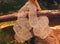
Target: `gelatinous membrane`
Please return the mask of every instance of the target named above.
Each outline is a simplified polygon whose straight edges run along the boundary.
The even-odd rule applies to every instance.
[[[17,22],[19,26],[20,26],[25,29],[30,30],[31,30],[32,27],[30,26],[27,18],[20,18]]]
[[[49,23],[48,17],[46,16],[40,16],[38,19],[38,25],[43,28],[47,27]]]
[[[17,35],[19,36],[16,36],[25,40],[30,40],[28,39],[32,38],[32,34],[30,32],[31,27],[30,26],[27,18],[21,18],[17,20],[16,23],[13,28],[14,28],[14,30],[16,34]],[[20,40],[17,38],[16,38],[16,39]]]
[[[23,41],[23,42],[30,39],[31,37],[32,39],[32,34],[31,33],[27,31],[27,32],[24,30],[20,30],[20,32],[14,34],[18,35],[16,36],[20,38],[19,39],[15,37],[15,39],[20,40],[18,39],[22,40],[19,42]]]
[[[23,43],[25,40],[21,37],[16,34],[15,35],[15,40],[19,43]]]
[[[38,22],[37,14],[37,10],[35,6],[31,6],[30,8],[32,9],[29,9],[29,15],[28,13],[29,17],[29,24],[32,26],[30,27],[35,27]]]
[[[49,26],[45,27],[45,28],[43,27],[43,28],[37,27],[33,29],[33,32],[35,36],[40,37],[41,39],[45,39],[46,37],[49,36],[50,33],[51,33],[52,30],[49,28]],[[43,29],[44,28],[44,29]]]
[[[28,2],[26,8],[24,5],[23,9],[22,7],[20,11],[22,13],[20,14],[22,15],[18,15],[18,19],[17,19],[16,23],[13,28],[15,32],[16,36],[15,34],[15,38],[19,43],[20,41],[23,42],[26,40],[30,40],[28,39],[32,38],[32,35],[30,31],[33,26],[33,31],[34,35],[43,39],[47,37],[50,33],[50,29],[48,25],[49,23],[48,18],[45,16],[43,16],[37,17],[37,10],[36,6],[30,3],[30,5]],[[29,14],[28,15],[29,19],[28,19],[24,16],[25,14],[26,13],[22,12],[21,11],[26,11],[29,10]],[[25,9],[26,10],[24,10],[24,9]],[[19,13],[18,12],[18,14],[19,14]]]

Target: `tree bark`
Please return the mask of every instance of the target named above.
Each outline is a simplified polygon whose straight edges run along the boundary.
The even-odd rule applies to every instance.
[[[44,15],[50,17],[48,18],[52,18],[55,17],[60,18],[60,10],[40,10],[42,11],[38,11],[38,16]],[[0,22],[5,21],[9,21],[18,19],[17,18],[17,11],[16,13],[8,14],[9,15],[0,16]],[[28,13],[28,12],[27,11],[27,13]]]

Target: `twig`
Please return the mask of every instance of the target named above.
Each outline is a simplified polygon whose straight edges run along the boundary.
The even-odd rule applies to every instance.
[[[50,17],[60,17],[60,10],[40,10],[42,11],[38,11],[38,16],[43,15]],[[15,13],[11,14],[2,16],[0,16],[0,22],[5,21],[16,20],[17,18],[17,13]],[[27,13],[28,13],[28,12],[27,11]]]

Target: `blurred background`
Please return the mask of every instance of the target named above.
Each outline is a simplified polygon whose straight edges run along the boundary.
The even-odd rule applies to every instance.
[[[0,0],[0,16],[9,14],[10,13],[16,12],[28,1],[26,0]],[[1,29],[0,30],[0,44],[18,44],[16,43],[15,43],[13,39],[14,39],[13,34],[14,36],[13,26],[11,26]],[[42,10],[47,10],[45,9],[50,10],[57,10],[55,9],[59,10],[60,8],[60,0],[38,0],[39,5],[41,6]]]
[[[4,13],[4,15],[9,13],[18,11],[26,2],[28,0],[0,0],[0,15],[3,15]],[[39,3],[42,9],[52,9],[50,10],[55,9],[60,9],[60,0],[38,0]]]

